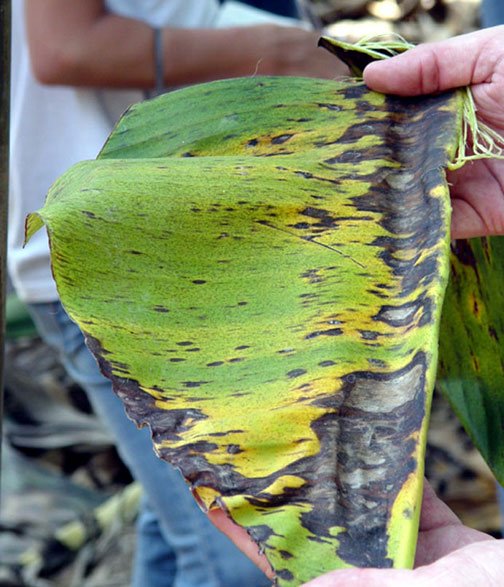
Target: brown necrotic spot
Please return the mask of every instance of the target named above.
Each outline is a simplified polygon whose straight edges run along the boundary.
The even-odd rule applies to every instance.
[[[323,367],[327,367],[334,366],[336,363],[334,361],[330,360],[327,360],[319,362],[319,366]]]
[[[379,312],[373,319],[384,322],[394,327],[403,327],[411,325],[417,320],[419,327],[432,321],[432,300],[422,293],[416,300],[400,305],[385,305],[381,307]]]
[[[305,230],[310,228],[311,225],[309,223],[305,222],[297,222],[299,223],[287,225],[289,226],[289,227],[301,230]]]
[[[317,106],[322,109],[326,109],[330,111],[338,112],[342,110],[341,106],[337,104],[325,103],[318,103]]]
[[[354,380],[350,383],[350,375],[345,379],[353,386],[345,403],[346,407],[351,407],[365,412],[388,413],[413,400],[419,389],[419,383],[423,382],[424,365],[419,362],[408,369],[397,373],[391,378],[380,378],[371,373],[354,375]]]
[[[458,240],[452,244],[451,248],[452,252],[462,264],[471,267],[476,268],[477,264],[476,258],[469,242],[465,240]]]
[[[206,441],[199,441],[191,444],[188,444],[188,448],[195,453],[207,453],[212,452],[218,449],[218,445],[214,443],[210,443]]]
[[[310,179],[313,178],[313,173],[305,171],[300,170],[294,172],[296,176],[297,175],[300,176],[306,179]]]
[[[311,339],[316,338],[320,336],[338,336],[342,334],[343,334],[343,330],[339,328],[331,328],[331,329],[315,331],[310,333],[305,336],[305,339]]]
[[[308,280],[310,284],[318,283],[322,282],[324,278],[323,277],[319,269],[310,269],[301,274],[301,277]]]
[[[381,359],[369,358],[368,361],[370,364],[383,369],[384,368],[386,367],[386,363],[382,360]]]
[[[288,354],[294,352],[295,349],[291,348],[287,348],[285,349],[281,349],[276,352],[279,354]]]
[[[367,152],[366,154],[360,151],[354,150],[348,150],[333,158],[325,160],[325,163],[331,165],[349,163],[357,163],[361,161],[365,156],[367,159]]]
[[[363,84],[352,84],[343,89],[343,93],[346,99],[354,101],[358,104],[363,101],[365,101],[368,93],[367,87]],[[357,55],[352,55],[352,58],[360,58],[364,60],[363,63],[368,63],[371,59],[364,54],[360,53]],[[379,108],[375,104],[373,110],[378,110]]]
[[[271,141],[272,144],[282,144],[286,142],[294,136],[295,135],[291,134],[286,133],[272,138]]]
[[[308,372],[304,369],[300,368],[299,369],[295,369],[288,372],[287,371],[287,376],[290,378],[296,378],[303,375],[307,373]]]
[[[379,332],[364,330],[359,330],[359,332],[361,336],[364,340],[375,340],[380,336]]]
[[[284,581],[288,581],[291,582],[295,580],[294,576],[291,572],[286,569],[281,569],[276,572],[276,576]]]
[[[195,388],[200,387],[210,382],[208,381],[186,381],[181,383],[187,388]]]
[[[332,217],[328,210],[320,208],[309,206],[301,210],[300,214],[307,217],[315,219],[318,221],[314,226],[318,226],[329,227],[334,228],[336,218]]]

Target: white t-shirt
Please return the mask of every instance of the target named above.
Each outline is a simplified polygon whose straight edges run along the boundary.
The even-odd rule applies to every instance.
[[[54,301],[59,297],[51,274],[47,239],[45,231],[39,231],[30,241],[26,248],[22,248],[24,237],[24,225],[27,214],[41,207],[51,184],[72,165],[79,161],[95,158],[121,113],[131,104],[144,98],[142,91],[118,90],[91,90],[67,87],[44,86],[37,82],[31,71],[24,21],[24,1],[17,0],[13,3],[11,119],[11,151],[8,267],[11,279],[19,296],[25,301],[33,303]],[[155,27],[167,26],[193,28],[240,25],[264,22],[265,18],[284,24],[294,24],[289,19],[277,18],[260,11],[231,2],[221,8],[216,0],[109,0],[105,3],[111,12],[142,20]]]

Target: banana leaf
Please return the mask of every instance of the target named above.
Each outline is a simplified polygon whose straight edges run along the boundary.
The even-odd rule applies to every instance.
[[[500,237],[456,241],[452,246],[450,278],[443,310],[440,337],[440,356],[438,386],[447,398],[472,440],[487,462],[500,483],[504,485],[504,430],[502,424],[504,420],[504,238]]]
[[[411,567],[413,563],[422,486],[426,428],[436,372],[440,312],[449,269],[450,204],[444,169],[454,155],[461,123],[461,94],[457,92],[419,99],[399,99],[370,92],[362,83],[293,78],[257,78],[214,82],[177,91],[131,108],[118,124],[96,161],[78,163],[54,184],[42,209],[28,218],[27,238],[45,223],[50,237],[53,271],[64,307],[85,333],[88,345],[137,425],[150,427],[158,455],[180,469],[204,509],[221,508],[259,544],[272,566],[278,586],[296,586],[336,567]]]
[[[479,450],[500,484],[504,485],[504,373],[504,240],[501,236],[482,239],[460,240],[452,244],[450,263],[450,277],[444,303],[440,333],[440,357],[438,387],[448,400],[475,445]],[[397,36],[386,39],[364,39],[354,44],[323,36],[318,43],[348,64],[354,75],[361,76],[366,65],[374,60],[385,59],[409,49],[413,46]],[[503,160],[502,148],[493,148],[479,130],[475,111],[468,115],[473,118],[473,126],[470,133],[473,137],[473,157],[479,151],[480,156],[486,150],[485,158],[492,154]],[[463,153],[454,164],[455,169],[466,160]],[[495,134],[494,139],[503,147],[503,139]],[[485,148],[481,151],[478,146],[480,140]]]

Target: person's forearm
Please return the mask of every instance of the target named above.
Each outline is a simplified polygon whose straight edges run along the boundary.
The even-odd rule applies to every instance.
[[[231,77],[250,76],[256,73],[267,74],[281,73],[281,63],[277,56],[278,50],[274,32],[280,27],[266,26],[236,28],[187,30],[165,29],[163,35],[165,74],[165,85],[181,85]]]
[[[151,27],[140,21],[106,13],[100,0],[73,0],[71,4],[64,0],[27,0],[27,23],[32,63],[35,75],[42,83],[63,85],[97,87],[152,88],[155,84],[154,33]],[[220,29],[181,29],[167,28],[162,31],[163,76],[165,87],[175,86],[222,78],[259,74],[279,74],[298,73],[297,68],[313,63],[313,75],[325,75],[333,70],[338,73],[338,63],[328,69],[323,59],[328,59],[320,51],[311,58],[316,49],[316,36],[299,29],[263,25],[255,27]]]
[[[153,33],[151,28],[142,22],[109,14],[103,8],[103,4],[100,0],[73,1],[69,3],[64,0],[26,0],[26,24],[32,65],[35,75],[42,83],[62,85],[128,87],[152,87],[155,75],[153,52]]]

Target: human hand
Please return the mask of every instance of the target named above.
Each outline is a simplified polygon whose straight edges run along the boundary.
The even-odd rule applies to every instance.
[[[425,587],[429,586],[454,587],[500,587],[504,573],[504,540],[497,540],[481,532],[465,527],[451,510],[437,498],[430,485],[426,483],[424,489],[415,570],[365,569],[349,569],[334,571],[309,582],[303,587]],[[257,546],[251,541],[245,530],[236,525],[220,510],[210,511],[211,521],[225,533],[271,578],[272,573],[264,555],[259,555]]]
[[[334,571],[307,583],[304,587],[442,587],[497,587],[501,585],[504,572],[504,540],[497,540],[486,534],[464,526],[452,511],[438,499],[430,486],[426,483],[424,489],[420,526],[415,565],[415,570],[377,569],[349,569]]]
[[[504,137],[504,25],[460,36],[444,41],[424,44],[393,58],[371,63],[364,71],[364,80],[371,89],[381,92],[405,96],[423,95],[465,86],[471,86],[479,120],[487,125],[500,135]],[[504,160],[485,159],[468,163],[455,172],[449,172],[448,179],[451,189],[453,213],[452,220],[452,238],[465,238],[504,234]]]

